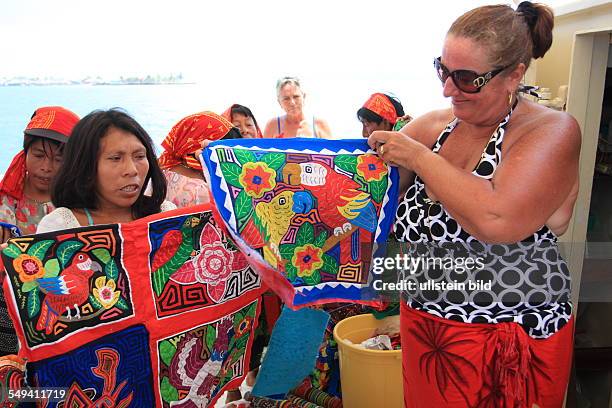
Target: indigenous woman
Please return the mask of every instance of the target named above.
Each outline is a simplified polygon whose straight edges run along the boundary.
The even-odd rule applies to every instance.
[[[331,132],[329,126],[325,120],[313,117],[307,117],[304,113],[304,102],[306,95],[302,90],[299,79],[294,77],[285,77],[278,80],[276,85],[277,99],[279,104],[286,114],[269,120],[265,127],[264,133],[264,137],[269,138],[287,138],[296,137],[327,138],[331,138]]]
[[[2,242],[6,242],[11,236],[34,234],[41,218],[53,210],[51,202],[51,186],[62,162],[64,144],[68,139],[74,126],[79,120],[78,116],[65,108],[55,106],[37,108],[24,131],[24,139],[23,150],[17,154],[9,166],[0,184],[0,223],[3,232]]]
[[[72,129],[79,119],[77,115],[66,109],[58,106],[40,107],[35,111],[24,132],[23,150],[16,155],[7,170],[0,184],[0,229],[2,233],[2,244],[12,237],[35,233],[38,224],[43,217],[53,210],[51,199],[51,185],[62,162],[62,153],[64,145],[70,135]],[[18,341],[12,323],[9,318],[3,294],[0,291],[0,354],[3,355],[17,352]]]
[[[223,117],[213,112],[205,111],[184,117],[175,125],[162,143],[164,150],[159,159],[159,164],[162,169],[168,187],[166,199],[172,202],[178,207],[186,207],[206,203],[210,201],[208,190],[202,172],[202,166],[196,153],[203,148],[201,143],[205,140],[212,141],[224,138],[240,138],[240,133],[230,122]]]
[[[362,124],[362,136],[368,138],[373,131],[380,130],[390,131],[393,130],[399,130],[413,118],[408,115],[405,115],[403,107],[400,101],[397,97],[381,93],[373,93],[364,104],[357,112],[358,119]]]
[[[424,255],[451,256],[455,266],[417,270],[408,278],[422,284],[463,282],[467,288],[448,291],[415,289],[405,292],[401,313],[405,401],[406,407],[533,407],[562,407],[571,364],[573,328],[569,270],[557,252],[556,237],[567,229],[577,195],[580,129],[572,117],[531,102],[518,96],[520,82],[532,59],[542,57],[552,44],[553,13],[545,5],[522,2],[516,11],[506,5],[484,6],[468,12],[453,22],[434,67],[442,83],[444,95],[451,98],[451,109],[432,112],[412,121],[399,132],[373,131],[369,143],[385,161],[400,167],[405,194],[397,210],[395,233],[397,240],[411,242],[409,249]],[[480,280],[491,287],[468,289]],[[473,268],[458,268],[470,258]]]
[[[235,127],[239,129],[240,133],[243,138],[262,138],[263,135],[251,110],[245,106],[237,104],[234,104],[221,115],[230,122]]]
[[[40,233],[97,224],[120,223],[128,222],[150,215],[176,208],[173,204],[165,201],[166,191],[165,180],[156,160],[153,142],[144,129],[133,118],[119,110],[114,109],[106,111],[94,111],[78,122],[65,148],[63,164],[57,176],[52,192],[52,201],[56,209],[40,221],[37,232]],[[150,181],[153,190],[150,196],[144,194],[144,189]]]

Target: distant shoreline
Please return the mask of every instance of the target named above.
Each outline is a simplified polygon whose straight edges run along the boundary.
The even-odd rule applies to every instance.
[[[81,85],[96,86],[111,86],[134,85],[194,85],[198,83],[194,82],[129,82],[125,82],[121,83],[111,82],[89,83],[65,83],[59,82],[57,83],[15,83],[1,84],[0,82],[0,87],[16,87],[51,86],[77,86]]]

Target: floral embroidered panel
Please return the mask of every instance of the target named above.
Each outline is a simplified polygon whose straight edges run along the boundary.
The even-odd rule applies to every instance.
[[[126,363],[134,374],[133,380],[127,377],[125,384],[112,383],[122,389],[117,404],[129,397],[131,390],[138,396],[142,386],[137,373],[151,372],[150,385],[156,406],[211,406],[225,390],[239,385],[247,372],[254,327],[260,309],[261,281],[234,242],[215,218],[210,204],[158,214],[126,224],[100,225],[12,239],[1,255],[8,274],[3,285],[9,311],[21,343],[20,356],[28,360],[28,375],[35,386],[74,387],[72,398],[100,404],[107,387],[100,388],[109,373],[95,374],[96,370],[110,370],[113,364]],[[124,353],[130,350],[111,344],[136,331],[142,332],[132,344],[145,344],[149,357],[137,361]],[[52,380],[52,367],[77,367],[77,361],[89,362],[88,375],[68,372],[58,380]],[[196,380],[201,382],[196,388],[188,387]],[[97,390],[93,395],[88,394],[88,389]]]
[[[295,308],[334,301],[360,301],[371,304],[373,299],[365,296],[369,273],[373,244],[386,242],[395,214],[399,179],[397,169],[386,165],[368,146],[365,140],[318,140],[297,138],[293,139],[244,139],[224,140],[211,143],[202,155],[206,164],[205,177],[209,180],[215,204],[228,228],[266,284],[272,288],[288,306]]]

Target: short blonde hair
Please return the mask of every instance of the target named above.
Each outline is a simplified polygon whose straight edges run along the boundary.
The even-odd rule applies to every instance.
[[[288,76],[281,78],[277,81],[276,86],[277,97],[279,97],[281,91],[284,86],[289,84],[294,85],[301,90],[301,86],[299,78],[295,77]]]

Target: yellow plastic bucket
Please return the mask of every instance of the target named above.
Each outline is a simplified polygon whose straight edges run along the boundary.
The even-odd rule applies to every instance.
[[[369,350],[356,346],[363,341],[373,336],[376,329],[382,325],[381,322],[368,313],[347,318],[339,322],[334,329],[334,337],[338,345],[343,405],[344,408],[369,408],[374,407],[399,408],[403,407],[403,384],[401,350]]]

